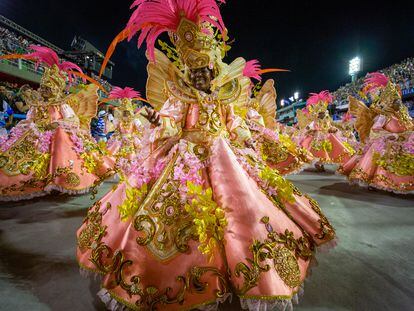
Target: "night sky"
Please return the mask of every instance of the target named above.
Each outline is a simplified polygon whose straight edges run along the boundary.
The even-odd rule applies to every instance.
[[[290,73],[267,74],[264,78],[275,78],[280,99],[292,96],[294,91],[299,91],[301,95],[325,89],[333,91],[350,80],[348,73],[348,61],[357,55],[363,58],[365,72],[383,68],[406,58],[414,56],[414,2],[390,1],[385,4],[381,1],[367,1],[356,3],[345,1],[330,1],[330,4],[324,4],[320,1],[283,1],[269,0],[244,1],[228,0],[226,5],[222,6],[222,14],[231,38],[236,39],[226,60],[229,62],[240,55],[248,60],[254,58],[260,59],[263,68],[276,67],[290,69]],[[0,0],[0,13],[24,27],[62,48],[68,50],[74,35],[79,35],[89,41],[104,52],[113,38],[125,25],[130,15],[129,6],[132,1],[128,0],[109,1],[81,0]],[[122,86],[132,86],[144,92],[146,77],[144,49],[138,50],[135,41],[121,43],[112,59],[116,63],[112,84]]]

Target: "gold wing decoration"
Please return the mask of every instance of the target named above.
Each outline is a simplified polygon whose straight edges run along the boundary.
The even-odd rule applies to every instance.
[[[277,122],[276,121],[276,111],[277,109],[276,104],[277,94],[274,85],[274,80],[269,78],[263,85],[259,92],[255,98],[257,110],[259,114],[263,117],[266,127],[270,129],[276,129]]]
[[[243,71],[245,67],[246,62],[243,58],[239,57],[232,62],[233,63],[227,64],[221,62],[218,67],[220,68],[219,71],[220,71],[218,75],[212,82],[212,89],[214,90],[223,86],[234,80],[241,79],[243,76]]]
[[[313,120],[313,115],[310,113],[307,114],[302,111],[304,110],[297,110],[296,113],[298,128],[301,129],[301,130],[306,128]]]
[[[66,103],[71,106],[76,115],[79,119],[81,128],[89,130],[90,126],[91,119],[95,117],[97,113],[98,101],[99,98],[98,93],[98,87],[93,84],[89,84],[83,89],[77,93],[69,96],[66,100]]]
[[[179,70],[169,59],[164,53],[157,49],[155,49],[155,62],[150,61],[147,54],[148,62],[147,68],[148,76],[146,86],[146,97],[155,110],[160,110],[168,99],[168,96],[166,90],[166,83],[170,81],[176,81],[184,78],[182,74]]]
[[[367,107],[364,103],[351,96],[348,97],[349,103],[349,107],[348,112],[357,117],[354,126],[357,131],[362,142],[364,142],[368,137],[370,133],[371,128],[374,123],[374,118],[377,114],[372,110]]]

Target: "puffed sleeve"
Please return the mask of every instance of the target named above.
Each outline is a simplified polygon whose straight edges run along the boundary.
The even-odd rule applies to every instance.
[[[245,141],[250,140],[251,138],[251,133],[248,127],[242,118],[241,118],[234,113],[233,107],[234,106],[230,105],[227,108],[227,118],[226,122],[227,128],[230,134],[230,140],[233,142],[243,146]]]
[[[378,115],[380,116],[376,116],[374,120],[374,125],[372,126],[372,130],[374,131],[378,131],[382,130],[388,121],[388,119],[387,117],[383,115]]]
[[[74,123],[79,124],[79,120],[72,108],[67,104],[62,104],[60,109],[63,119],[63,121],[69,121],[72,123]]]
[[[183,125],[185,117],[185,111],[186,105],[179,100],[174,98],[169,98],[165,103],[160,112],[161,119],[160,120],[161,124],[153,129],[150,140],[154,142],[166,139],[172,137],[176,136],[181,135]]]

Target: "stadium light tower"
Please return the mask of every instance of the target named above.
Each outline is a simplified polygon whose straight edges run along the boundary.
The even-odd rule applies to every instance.
[[[362,68],[362,62],[360,58],[359,57],[355,57],[349,61],[349,74],[352,78],[352,82],[356,81],[357,75],[361,70]]]
[[[299,98],[299,93],[297,90],[294,94],[294,99],[297,101]]]

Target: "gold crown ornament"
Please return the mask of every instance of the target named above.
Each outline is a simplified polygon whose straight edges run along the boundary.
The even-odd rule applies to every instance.
[[[221,47],[222,43],[215,39],[214,30],[209,24],[205,23],[198,25],[183,17],[181,20],[176,32],[170,32],[170,39],[175,46],[181,60],[187,69],[197,69],[207,67],[212,70],[219,71],[218,65],[221,63],[222,51]],[[214,75],[218,75],[217,71]]]

